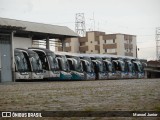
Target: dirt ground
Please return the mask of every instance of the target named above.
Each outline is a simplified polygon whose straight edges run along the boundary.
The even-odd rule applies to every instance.
[[[38,82],[28,82],[6,83],[0,83],[0,111],[160,111],[160,79],[131,79],[129,80],[109,80],[87,81],[70,81]]]

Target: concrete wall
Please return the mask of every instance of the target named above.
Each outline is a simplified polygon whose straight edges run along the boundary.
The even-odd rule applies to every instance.
[[[71,38],[70,46],[73,46],[71,48],[71,52],[75,53],[79,53],[79,42],[78,38]]]
[[[136,36],[133,36],[132,38],[133,50],[133,57],[136,57],[136,49],[137,51],[136,44]]]
[[[88,32],[88,42],[86,42],[86,45],[89,46],[88,49],[89,50],[85,52],[88,53],[98,53],[97,49],[96,51],[95,49],[95,45],[97,45],[97,41],[95,39],[95,32]],[[92,51],[94,52],[91,52]]]
[[[104,54],[105,53],[105,49],[103,49],[103,44],[104,46],[105,42],[103,39],[103,36],[99,36],[100,49],[100,54]]]
[[[115,43],[117,43],[117,55],[123,55],[124,56],[125,55],[124,42],[124,35],[118,34],[117,33]]]
[[[13,49],[16,48],[23,48],[28,49],[28,47],[32,47],[32,39],[30,38],[14,37],[13,38]]]

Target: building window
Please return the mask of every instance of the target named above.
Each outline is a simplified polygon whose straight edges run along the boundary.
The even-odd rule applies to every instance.
[[[132,39],[131,40],[130,38],[129,43],[132,43]]]
[[[65,43],[66,47],[70,47],[70,43],[66,42],[68,43]]]
[[[92,43],[92,42],[93,41],[89,42]]]
[[[106,53],[116,53],[116,49],[106,49],[104,50],[108,52]]]
[[[105,49],[106,54],[107,53],[107,49]]]
[[[80,46],[86,45],[85,44],[85,42],[80,42]]]
[[[93,50],[90,51],[93,52]]]
[[[108,44],[113,44],[114,43],[113,39],[111,40],[105,40],[105,43]]]

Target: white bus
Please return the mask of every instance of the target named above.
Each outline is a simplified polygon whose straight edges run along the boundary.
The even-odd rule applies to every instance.
[[[68,61],[66,57],[63,52],[55,52],[56,56],[57,61],[58,59],[58,64],[61,71],[60,72],[60,80],[71,80],[72,77],[71,72]]]
[[[27,64],[26,58],[24,56],[22,52],[23,51],[17,50],[19,49],[14,49],[14,59],[15,63],[14,61],[15,67],[15,71],[14,75],[15,73],[14,77],[15,75],[15,80],[28,80],[29,78],[29,72],[28,74],[29,70],[29,66]]]
[[[42,63],[42,66],[44,74],[44,79],[53,80],[58,80],[60,77],[60,70],[58,64],[58,60],[57,62],[55,53],[47,49],[41,48],[36,48],[32,47],[34,48],[28,48],[28,49],[33,51],[37,53]]]
[[[17,48],[15,48],[22,52],[27,62],[28,67],[29,69],[28,74],[29,72],[29,79],[39,79],[37,80],[42,79],[43,79],[43,71],[41,62],[39,58],[38,54],[32,51],[27,49]]]

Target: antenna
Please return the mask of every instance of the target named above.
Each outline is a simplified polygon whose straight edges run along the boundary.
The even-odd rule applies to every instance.
[[[156,52],[157,60],[160,60],[160,27],[157,27],[156,30]]]
[[[89,19],[93,21],[91,28],[90,27],[89,31],[95,31],[95,20],[94,13],[93,11],[93,15],[91,19]]]
[[[75,32],[79,34],[80,36],[84,37],[86,33],[85,22],[85,20],[84,13],[76,13],[75,20]]]

